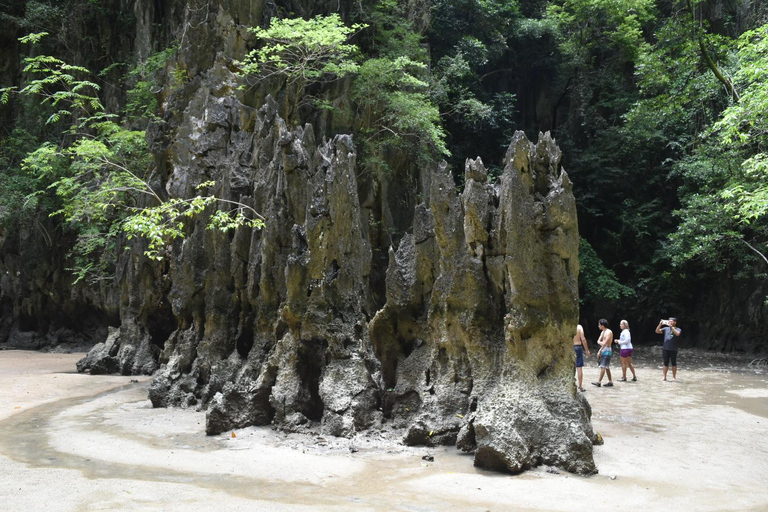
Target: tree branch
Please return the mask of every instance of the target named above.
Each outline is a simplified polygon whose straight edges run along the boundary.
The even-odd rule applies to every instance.
[[[725,76],[712,58],[707,49],[704,41],[703,34],[700,30],[696,36],[700,51],[705,64],[711,70],[714,75],[725,87],[725,88],[737,104],[740,100],[740,96],[735,89],[731,80]],[[695,23],[695,12],[691,0],[688,0],[687,2],[692,21]]]
[[[753,251],[756,253],[768,264],[768,257],[745,240],[737,237],[738,240],[742,242],[746,245]]]

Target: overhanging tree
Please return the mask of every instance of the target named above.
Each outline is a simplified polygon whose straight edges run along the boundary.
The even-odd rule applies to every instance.
[[[71,269],[78,279],[98,280],[112,277],[110,270],[118,237],[122,233],[146,238],[148,242],[147,256],[153,259],[163,258],[170,240],[184,236],[184,219],[208,213],[208,227],[225,230],[240,226],[261,227],[264,219],[248,205],[203,194],[190,198],[167,197],[154,189],[149,182],[152,170],[150,151],[146,144],[144,131],[124,128],[115,114],[107,113],[98,96],[99,86],[88,78],[89,70],[47,55],[26,58],[24,71],[32,78],[19,90],[13,87],[0,89],[0,102],[7,103],[13,94],[38,98],[51,110],[44,122],[50,124],[70,122],[56,141],[44,141],[21,160],[21,169],[34,178],[36,187],[26,195],[25,204],[34,206],[43,197],[53,195],[54,201],[50,216],[59,216],[67,228],[76,234],[77,240],[70,254],[73,264]],[[38,32],[21,38],[21,42],[35,44],[47,34]],[[201,188],[210,188],[213,182],[206,182]],[[4,202],[12,199],[13,195],[0,198]]]

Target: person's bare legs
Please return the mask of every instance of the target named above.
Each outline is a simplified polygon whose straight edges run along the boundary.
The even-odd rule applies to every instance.
[[[583,374],[582,367],[578,367],[577,370],[577,375],[578,389],[581,390],[583,389],[582,383],[583,381]]]
[[[601,384],[602,379],[605,374],[606,370],[605,368],[601,367],[599,377],[597,382],[593,382],[593,385],[600,386]],[[610,381],[610,376],[609,379]]]
[[[605,372],[609,381],[607,382],[612,384],[612,380],[610,368],[605,368]],[[601,374],[601,379],[602,377],[602,372]]]
[[[629,358],[621,357],[620,357],[622,369],[622,380],[626,380],[627,364],[627,359]]]
[[[665,381],[667,380],[667,378],[668,366],[663,366],[663,378],[660,380]]]
[[[630,369],[634,379],[636,379],[636,376],[635,369],[632,363],[632,357],[628,357],[630,358],[627,358],[627,365],[629,369]]]
[[[677,368],[678,367],[674,366],[672,368],[672,377],[673,381],[676,381],[676,376]]]

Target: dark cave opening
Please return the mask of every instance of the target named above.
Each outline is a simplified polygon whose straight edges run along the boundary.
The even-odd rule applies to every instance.
[[[169,303],[163,299],[152,311],[146,318],[146,327],[150,337],[151,343],[163,350],[166,341],[173,332],[178,328],[178,324]]]
[[[298,349],[297,372],[302,382],[303,401],[300,412],[311,421],[321,421],[324,410],[324,405],[319,394],[320,379],[325,362],[325,354],[328,344],[326,340],[314,338],[310,340],[301,340]]]
[[[382,374],[386,389],[392,388],[396,385],[397,379],[397,368],[400,362],[408,358],[417,346],[418,339],[409,339],[399,336],[395,343],[391,343],[387,350],[383,351],[380,356],[382,369]]]
[[[37,318],[29,315],[23,314],[19,314],[17,322],[18,330],[22,332],[37,331],[38,329],[38,325]]]
[[[254,333],[252,325],[248,322],[242,329],[237,338],[236,343],[236,349],[241,358],[246,359],[254,344]]]

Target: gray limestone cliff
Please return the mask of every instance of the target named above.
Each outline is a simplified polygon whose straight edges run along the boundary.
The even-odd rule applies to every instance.
[[[190,78],[178,89],[160,91],[163,115],[146,133],[156,161],[152,185],[174,197],[190,197],[198,184],[213,179],[218,197],[247,204],[267,218],[263,230],[240,228],[229,234],[209,229],[202,218],[185,225],[186,237],[171,244],[162,263],[147,259],[141,240],[128,241],[116,261],[114,282],[92,287],[73,285],[61,270],[62,255],[51,255],[46,265],[25,265],[23,252],[47,246],[52,253],[63,249],[44,240],[43,229],[25,234],[17,255],[4,239],[2,289],[4,317],[0,334],[20,338],[25,333],[58,332],[38,319],[88,318],[98,327],[97,344],[77,369],[93,373],[154,374],[149,396],[155,406],[197,407],[206,411],[206,431],[211,434],[248,425],[273,425],[286,430],[316,430],[342,437],[386,425],[398,430],[406,444],[451,444],[474,453],[477,466],[516,472],[542,463],[584,474],[595,472],[590,406],[573,386],[574,356],[570,341],[578,316],[578,238],[575,203],[568,176],[560,166],[560,151],[547,133],[534,144],[517,132],[508,148],[501,177],[491,182],[480,158],[467,163],[461,192],[444,163],[423,167],[403,161],[389,175],[371,176],[360,169],[350,122],[319,113],[298,126],[287,124],[278,106],[285,104],[278,89],[241,90],[235,62],[248,46],[246,25],[257,25],[277,9],[271,2],[212,1],[193,10],[172,2],[136,0],[135,51],[144,56],[152,51],[155,30],[171,31],[180,44],[177,66]],[[343,103],[347,92],[342,83],[329,99]],[[296,12],[309,12],[303,2],[293,2]],[[169,25],[157,25],[162,10]]]
[[[231,236],[205,229],[202,222],[192,226],[189,236],[175,246],[162,276],[135,250],[125,265],[120,330],[79,366],[83,370],[113,366],[124,373],[153,371],[153,335],[147,327],[159,323],[175,327],[164,339],[149,397],[155,406],[197,406],[206,410],[206,430],[211,434],[249,425],[274,424],[289,431],[310,427],[335,436],[346,436],[387,423],[401,430],[408,444],[453,444],[475,452],[476,465],[516,472],[543,462],[581,473],[594,472],[589,404],[575,391],[570,336],[577,319],[578,234],[571,182],[559,165],[560,151],[547,133],[534,145],[519,132],[508,149],[503,175],[492,185],[480,160],[467,162],[465,188],[460,194],[444,164],[421,169],[414,180],[417,199],[408,215],[411,223],[394,246],[381,247],[376,229],[381,198],[371,199],[371,178],[359,178],[354,143],[347,134],[317,141],[310,125],[289,129],[270,97],[260,110],[244,107],[221,84],[216,90],[199,86],[177,138],[165,148],[170,170],[166,186],[181,194],[215,174],[226,197],[249,203],[268,219],[264,230],[240,229]],[[384,267],[384,295],[375,296],[375,265]]]

